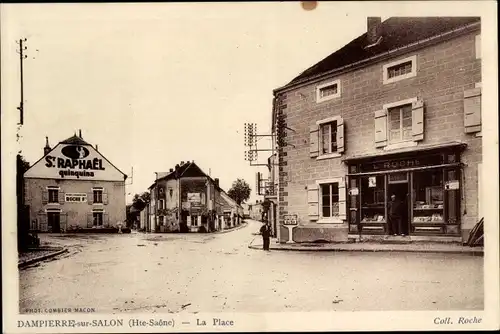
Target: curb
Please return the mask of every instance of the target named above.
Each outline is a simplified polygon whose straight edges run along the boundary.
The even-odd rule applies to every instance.
[[[231,232],[242,228],[248,225],[248,222],[245,222],[231,229],[209,233],[210,234],[221,234]]]
[[[18,263],[18,268],[20,268],[20,269],[32,264],[51,258],[64,253],[68,252],[68,250],[69,249],[65,248],[64,249],[48,254],[41,256],[22,262]]]
[[[418,253],[425,253],[448,254],[458,254],[474,256],[484,256],[484,251],[463,251],[453,250],[449,251],[443,250],[421,249],[420,250],[412,249],[366,249],[360,248],[356,249],[340,248],[308,248],[304,247],[292,248],[272,248],[271,246],[270,250],[279,251],[315,251],[328,252],[326,251],[335,252],[395,252]],[[262,245],[258,246],[250,244],[248,248],[256,250],[262,250]]]

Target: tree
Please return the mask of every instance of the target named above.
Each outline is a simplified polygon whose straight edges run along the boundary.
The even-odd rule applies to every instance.
[[[228,191],[228,195],[234,200],[235,200],[238,205],[249,199],[251,191],[251,189],[247,182],[242,179],[237,179],[237,180],[233,182],[231,189]]]
[[[18,154],[16,158],[16,184],[17,206],[17,225],[18,229],[17,233],[18,241],[18,250],[23,250],[29,247],[35,246],[38,239],[30,236],[30,224],[28,211],[25,205],[24,200],[25,195],[24,174],[30,167],[29,161],[28,163],[21,154]]]
[[[132,201],[133,201],[133,204],[132,204],[137,210],[142,211],[150,201],[150,193],[146,191],[139,195],[140,194],[135,194]]]

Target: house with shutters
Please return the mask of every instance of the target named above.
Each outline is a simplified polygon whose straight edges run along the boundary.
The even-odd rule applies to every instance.
[[[125,227],[126,214],[125,191],[125,181],[127,176],[102,155],[97,146],[94,146],[83,140],[80,130],[79,135],[75,135],[58,143],[54,148],[50,147],[47,137],[43,156],[25,172],[25,203],[28,208],[31,229],[43,232],[65,232],[89,229],[103,229],[116,228],[120,223]]]
[[[388,218],[388,205],[392,194],[403,203],[400,211],[404,239],[463,241],[482,215],[481,200],[483,196],[481,112],[481,70],[480,17],[392,17],[383,21],[377,17],[368,17],[366,32],[300,74],[286,85],[274,90],[273,117],[278,138],[277,142],[279,177],[277,194],[280,225],[291,215],[297,216],[298,225],[292,229],[282,225],[278,232],[279,242],[346,241],[350,239],[387,239],[391,233]]]

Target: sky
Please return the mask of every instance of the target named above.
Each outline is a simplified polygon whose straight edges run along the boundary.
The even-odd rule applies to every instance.
[[[300,73],[366,31],[366,7],[372,6],[371,16],[387,17],[387,9],[363,3],[321,3],[313,10],[305,11],[299,2],[254,3],[60,4],[24,4],[2,5],[2,121],[12,125],[4,136],[13,139],[18,115],[20,75],[16,40],[27,37],[27,58],[24,64],[25,125],[20,130],[21,136],[17,148],[31,164],[42,158],[46,135],[52,147],[81,129],[83,139],[99,147],[99,151],[124,173],[132,177],[127,180],[127,202],[131,201],[133,195],[145,191],[155,178],[154,172],[165,172],[181,161],[194,161],[207,173],[220,180],[221,185],[227,192],[236,178],[243,178],[255,190],[255,172],[268,173],[264,167],[252,167],[244,158],[244,122],[257,123],[259,134],[270,134],[273,89],[283,86]],[[263,140],[259,148],[270,148],[270,143]],[[251,202],[259,199],[252,190]],[[402,12],[412,4],[398,6]],[[262,163],[268,155],[260,154]]]

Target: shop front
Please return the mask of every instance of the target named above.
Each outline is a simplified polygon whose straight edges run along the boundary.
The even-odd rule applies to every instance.
[[[383,235],[426,236],[444,236],[457,237],[461,235],[460,205],[463,189],[462,174],[461,153],[465,147],[463,143],[429,149],[395,154],[353,158],[346,160],[348,167],[348,203],[349,211],[348,218],[350,235]]]

